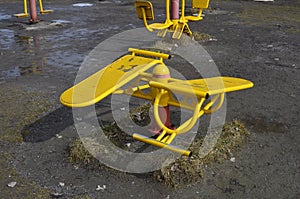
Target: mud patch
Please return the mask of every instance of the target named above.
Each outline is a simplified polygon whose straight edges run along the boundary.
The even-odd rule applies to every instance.
[[[285,133],[288,129],[287,125],[284,124],[280,122],[273,121],[267,118],[258,117],[256,118],[251,118],[245,121],[249,127],[250,128],[254,130],[255,132],[262,133],[266,132],[271,133]]]

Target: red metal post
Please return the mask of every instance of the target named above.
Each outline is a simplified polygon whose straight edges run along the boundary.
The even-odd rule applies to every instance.
[[[158,113],[160,120],[166,127],[171,128],[170,119],[170,110],[168,104],[169,98],[168,94],[163,94],[162,98],[160,100],[158,107]],[[152,73],[153,81],[159,82],[163,84],[167,84],[169,79],[170,79],[170,72],[166,65],[162,64],[158,64],[153,70],[153,75]],[[159,135],[162,131],[161,127],[159,126],[154,118],[151,118],[151,127],[150,131],[156,135]],[[153,98],[153,103],[157,95],[159,91],[160,93],[159,89],[155,88],[151,88],[151,94]]]
[[[167,107],[158,107],[158,111],[159,113],[160,119],[164,124],[166,127],[171,128],[170,117],[170,113],[169,106],[165,106]],[[152,118],[151,121],[152,121],[151,123],[151,127],[150,131],[156,135],[159,135],[161,133],[162,129],[159,127],[154,118]]]
[[[171,19],[175,20],[179,19],[179,0],[171,0]]]
[[[38,23],[37,11],[36,6],[36,0],[31,0],[29,1],[30,3],[30,17],[31,15],[30,23]]]

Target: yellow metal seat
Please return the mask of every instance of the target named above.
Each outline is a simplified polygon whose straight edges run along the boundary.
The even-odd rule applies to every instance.
[[[197,16],[185,16],[185,19],[189,21],[198,21],[203,19],[202,14],[203,9],[204,9],[208,8],[209,4],[209,0],[193,0],[192,3],[192,8],[197,9],[199,9]]]
[[[139,19],[142,19],[147,30],[151,31],[156,30],[161,30],[169,28],[173,23],[170,19],[169,12],[169,0],[166,0],[167,3],[166,3],[168,7],[166,7],[166,19],[164,23],[158,23],[148,24],[147,20],[154,20],[154,15],[152,3],[148,1],[136,1],[135,4],[136,11]]]
[[[154,20],[154,16],[153,7],[151,3],[152,2],[146,1],[136,1],[135,4],[136,11],[138,16],[138,18],[143,20],[145,18],[147,20]]]

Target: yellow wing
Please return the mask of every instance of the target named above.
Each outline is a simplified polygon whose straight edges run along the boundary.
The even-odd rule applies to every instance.
[[[163,59],[169,58],[169,55],[165,54],[142,50],[132,49],[128,49],[133,53],[130,55],[126,55],[117,60],[94,74],[90,76],[74,86],[70,88],[63,93],[60,98],[61,103],[66,106],[71,107],[83,107],[88,106],[94,104],[98,102],[115,91],[123,86],[135,78],[141,73],[158,64],[163,64],[162,58]],[[142,54],[148,56],[156,57],[160,57],[160,59],[155,59],[147,57],[142,56],[138,56],[135,54]]]

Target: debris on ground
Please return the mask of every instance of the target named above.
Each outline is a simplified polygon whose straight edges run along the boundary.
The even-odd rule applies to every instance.
[[[199,181],[203,176],[205,167],[210,164],[217,162],[219,163],[226,159],[230,159],[232,155],[232,151],[238,150],[246,139],[249,134],[249,132],[241,122],[235,120],[230,123],[224,125],[221,135],[218,140],[214,148],[208,155],[203,158],[201,158],[198,152],[203,142],[203,138],[196,138],[189,148],[195,153],[190,157],[182,156],[174,162],[165,167],[158,171],[154,172],[154,175],[156,179],[170,186],[175,188],[187,185]]]
[[[218,140],[214,148],[208,155],[203,158],[197,153],[202,145],[203,141],[203,138],[196,138],[189,148],[195,153],[190,157],[182,156],[174,162],[164,167],[158,171],[153,172],[154,178],[172,187],[178,187],[187,185],[199,181],[203,177],[204,169],[208,165],[217,162],[219,163],[226,159],[230,160],[231,162],[235,162],[235,158],[232,156],[232,152],[238,150],[249,134],[248,130],[245,127],[241,122],[235,120],[230,123],[224,125],[221,135]],[[70,146],[69,157],[70,161],[78,163],[82,162],[87,165],[93,164],[97,163],[97,168],[100,164],[86,149],[79,138]],[[120,130],[114,122],[112,126],[105,125],[106,132],[110,136],[114,135],[113,140],[121,146],[120,143],[124,137],[121,136],[124,135],[129,136]],[[99,186],[98,189],[102,189]]]
[[[17,182],[14,181],[9,183],[8,182],[7,186],[12,188],[16,186]]]

